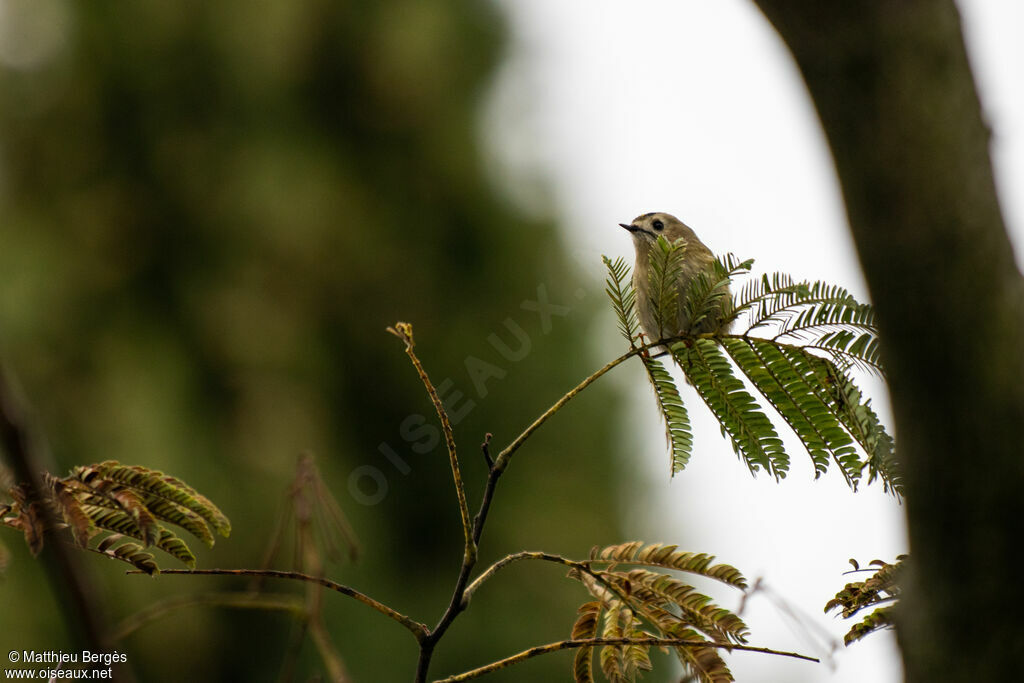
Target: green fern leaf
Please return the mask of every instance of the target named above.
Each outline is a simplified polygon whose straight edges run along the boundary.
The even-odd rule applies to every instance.
[[[840,364],[851,363],[883,375],[873,307],[859,302],[844,288],[821,282],[794,282],[788,275],[774,274],[770,280],[767,275],[743,288],[736,302],[736,311],[748,313],[747,329],[742,333],[746,336],[761,328],[773,328],[775,341],[795,341],[805,348],[819,348],[829,353]]]
[[[707,325],[704,329],[724,330],[728,328],[737,315],[733,303],[730,286],[735,276],[748,273],[754,262],[752,258],[741,262],[732,254],[727,254],[714,260],[711,271],[698,272],[688,287],[685,305],[691,329],[697,329],[705,321],[714,321],[714,325]]]
[[[884,370],[881,363],[880,344],[877,335],[872,331],[858,332],[848,329],[840,329],[822,336],[812,345],[807,347],[820,349],[829,353],[838,365],[852,365],[880,376],[884,377]]]
[[[666,437],[671,453],[671,475],[683,470],[692,455],[693,439],[689,417],[673,379],[661,362],[653,358],[641,356],[642,360],[655,393],[657,403],[666,427]]]
[[[827,402],[844,427],[867,455],[867,465],[869,472],[869,483],[877,478],[882,481],[884,490],[898,497],[902,495],[903,488],[898,463],[895,458],[894,443],[877,416],[853,381],[828,360],[794,347],[783,347],[783,353],[795,364],[804,364],[817,380],[813,386],[818,397]]]
[[[649,261],[649,286],[648,295],[651,301],[653,314],[659,338],[666,338],[677,334],[680,306],[678,286],[682,270],[682,265],[686,249],[686,241],[681,239],[671,243],[663,237],[658,236],[657,247],[650,250]]]
[[[755,338],[743,337],[725,339],[721,342],[737,365],[798,436],[811,457],[817,478],[827,470],[830,459],[835,461],[850,485],[855,488],[863,465],[858,456],[852,439],[843,428],[839,417],[833,411],[829,402],[823,401],[816,391],[818,378],[808,363],[794,364],[776,342]]]
[[[735,451],[754,474],[761,468],[781,480],[788,470],[789,460],[774,426],[741,382],[733,373],[733,368],[714,340],[701,338],[689,344],[682,342],[674,344],[671,350],[686,375],[718,420],[724,432],[728,433]]]
[[[608,277],[606,281],[606,292],[610,299],[617,317],[620,331],[632,348],[636,348],[636,341],[639,336],[639,325],[636,310],[636,292],[632,285],[630,269],[625,260],[620,257],[613,262],[606,256],[601,256],[608,272]]]

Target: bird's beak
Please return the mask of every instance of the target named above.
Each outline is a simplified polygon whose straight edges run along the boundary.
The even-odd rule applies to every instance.
[[[620,223],[619,226],[632,233],[637,232],[640,230],[640,229],[630,224],[624,224]]]

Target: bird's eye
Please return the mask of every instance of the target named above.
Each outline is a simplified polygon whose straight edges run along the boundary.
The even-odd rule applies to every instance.
[[[655,230],[661,232],[664,228],[664,223],[660,220],[657,220],[653,221],[652,225]]]

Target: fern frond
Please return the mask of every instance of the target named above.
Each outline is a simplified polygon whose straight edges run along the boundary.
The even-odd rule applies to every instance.
[[[571,639],[583,639],[596,637],[600,616],[604,605],[599,601],[592,601],[582,604],[578,610],[579,616],[573,627],[571,634]],[[573,662],[573,674],[575,683],[594,683],[592,655],[594,647],[578,647]]]
[[[867,465],[869,472],[869,484],[877,478],[881,480],[885,491],[898,497],[902,496],[903,487],[898,463],[895,457],[894,444],[878,417],[853,381],[828,360],[814,355],[795,347],[780,347],[785,355],[796,365],[805,367],[817,378],[813,386],[817,396],[829,404],[830,408],[850,434],[867,455]]]
[[[158,527],[156,536],[151,543],[144,540],[144,533],[132,515],[126,511],[85,505],[84,508],[95,526],[101,529],[113,532],[117,536],[126,536],[143,541],[147,547],[151,545],[174,557],[191,568],[195,566],[196,559],[188,547],[177,535],[163,527]]]
[[[568,576],[581,582],[596,600],[584,604],[573,630],[573,638],[601,632],[603,637],[611,639],[629,638],[632,642],[603,646],[600,655],[602,673],[609,682],[635,681],[641,672],[650,670],[650,638],[670,638],[688,641],[686,645],[662,645],[663,650],[672,650],[696,680],[706,683],[722,683],[734,680],[721,655],[721,646],[743,646],[749,631],[738,615],[713,603],[711,599],[671,572],[680,571],[712,578],[742,590],[748,585],[741,573],[733,567],[715,563],[712,555],[679,551],[675,545],[653,544],[633,541],[592,550],[588,561],[570,571]],[[574,664],[575,680],[590,680],[584,677],[593,673],[589,655],[577,655]]]
[[[795,298],[790,305],[776,311],[772,317],[781,323],[781,328],[776,337],[794,336],[811,329],[826,326],[845,326],[873,331],[877,329],[874,318],[873,307],[868,304],[861,304],[844,288],[818,281],[808,286],[805,296]]]
[[[622,681],[624,677],[623,654],[623,647],[619,645],[606,645],[601,648],[599,658],[602,670],[607,680],[611,682]],[[604,622],[601,635],[606,638],[618,638],[622,636],[623,629],[620,620],[623,610],[623,603],[615,601],[609,605],[604,613]]]
[[[723,430],[730,437],[734,450],[753,473],[763,469],[779,479],[785,477],[790,462],[779,436],[771,422],[741,382],[733,373],[733,368],[714,340],[702,338],[689,343],[681,342],[673,345],[671,351],[707,406],[713,411]]]
[[[736,364],[799,437],[814,464],[816,479],[827,470],[830,459],[835,461],[849,484],[855,489],[863,467],[852,439],[843,428],[839,417],[832,409],[832,404],[819,396],[818,376],[809,363],[795,363],[783,351],[783,347],[775,342],[751,337],[723,338],[722,344]],[[794,353],[810,355],[799,349],[791,349]]]
[[[759,329],[771,327],[774,341],[797,343],[806,348],[818,348],[830,354],[839,365],[853,364],[883,376],[874,311],[872,305],[859,303],[846,289],[821,282],[794,282],[788,276],[776,274],[770,279],[765,275],[757,283],[746,286],[737,301],[737,312],[743,311],[748,314],[747,329],[742,333],[746,336]]]
[[[892,606],[877,609],[865,617],[858,623],[853,626],[844,636],[844,645],[848,645],[869,635],[870,633],[887,628],[891,628],[895,626]]]
[[[733,681],[732,675],[715,647],[689,646],[677,646],[672,648],[678,659],[690,673],[693,680],[705,682]],[[652,625],[665,636],[678,638],[693,642],[707,641],[684,617],[673,613],[654,602],[642,602],[639,608]]]
[[[138,531],[138,537],[147,546],[155,544],[160,535],[161,528],[153,514],[147,509],[143,500],[138,494],[130,489],[118,489],[110,492],[110,496],[118,503],[121,509],[130,516]]]
[[[634,679],[638,678],[642,672],[651,671],[653,667],[649,656],[650,646],[637,642],[624,647],[623,661],[626,674]],[[651,634],[641,628],[638,620],[633,620],[624,634],[635,641],[640,641],[650,638]]]
[[[739,643],[745,643],[750,631],[741,618],[729,610],[721,608],[713,604],[711,598],[696,591],[694,587],[672,576],[643,569],[633,569],[624,576],[636,590],[639,585],[651,593],[646,602],[654,602],[659,599],[678,608],[683,614],[688,622],[710,637],[721,642],[733,641]]]
[[[900,555],[894,563],[887,563],[876,559],[870,563],[879,567],[874,573],[864,581],[849,583],[825,605],[825,613],[840,607],[842,618],[849,619],[866,609],[885,603],[890,604],[876,609],[853,626],[844,637],[844,643],[847,645],[877,630],[894,626],[893,611],[901,593],[900,581],[906,555]],[[856,570],[858,566],[855,561],[851,560]]]
[[[696,574],[722,582],[742,590],[747,587],[747,583],[741,572],[734,567],[724,564],[714,564],[715,556],[706,554],[681,551],[673,544],[652,544],[648,545],[640,540],[591,550],[590,560],[618,564],[628,564],[658,567]]]
[[[112,484],[145,492],[154,496],[166,499],[198,514],[223,536],[229,536],[231,527],[229,520],[213,503],[180,480],[157,471],[139,466],[129,466],[113,461],[106,461],[99,464],[77,467],[72,470],[72,476],[89,485],[98,492],[102,493],[109,489]]]
[[[145,499],[145,506],[154,516],[162,521],[181,527],[200,540],[208,547],[212,548],[214,544],[214,538],[204,519],[196,513],[169,500],[150,496]]]
[[[729,683],[736,681],[716,648],[710,647],[698,647],[690,646],[673,648],[679,660],[690,673],[693,678],[701,683]],[[686,628],[674,628],[670,635],[688,640],[705,640],[696,631]]]
[[[601,256],[608,272],[608,276],[606,280],[606,292],[610,299],[617,317],[620,331],[632,348],[636,348],[636,341],[639,336],[639,324],[636,309],[636,292],[632,285],[630,268],[624,259],[620,257],[613,262],[606,256]]]
[[[97,545],[96,551],[113,559],[122,561],[149,575],[159,574],[159,568],[152,554],[145,552],[139,544],[130,541],[122,543],[124,536],[119,534],[114,534],[107,537]]]
[[[751,315],[755,318],[766,318],[770,316],[772,311],[791,304],[793,297],[808,296],[804,292],[810,286],[805,282],[796,283],[790,275],[783,273],[773,273],[769,278],[769,274],[764,274],[760,277],[749,280],[738,292],[734,298],[735,310],[737,315],[755,310],[760,312]]]
[[[658,407],[665,424],[667,442],[670,448],[672,475],[683,470],[692,455],[693,439],[689,417],[673,379],[661,362],[651,357],[641,356],[656,397]]]
[[[788,274],[774,273],[769,277],[767,273],[759,279],[750,283],[742,289],[736,299],[737,312],[748,313],[748,331],[767,326],[786,326],[807,307],[822,304],[846,305],[848,307],[855,307],[859,305],[853,296],[844,288],[822,282],[796,281]]]
[[[840,329],[823,335],[812,344],[807,344],[803,348],[816,348],[828,353],[838,365],[852,365],[880,376],[884,377],[884,369],[881,362],[880,343],[875,331],[863,331],[859,332],[849,329]]]
[[[689,320],[691,327],[712,331],[673,343],[671,354],[714,415],[738,456],[754,474],[763,468],[779,480],[788,473],[789,458],[764,406],[769,406],[788,424],[810,455],[817,479],[834,463],[854,490],[865,477],[869,483],[879,478],[885,491],[901,497],[902,487],[892,439],[849,375],[855,367],[884,376],[873,306],[858,302],[846,289],[823,282],[799,282],[784,274],[764,275],[745,284],[735,297],[729,296],[733,279],[749,272],[753,260],[741,261],[731,254],[716,259],[710,269],[693,274],[685,284],[686,301],[679,301],[679,275],[686,243],[670,244],[662,238],[651,252],[648,296],[662,333],[679,320]],[[687,466],[693,447],[689,416],[671,375],[660,362],[642,357],[665,423],[673,474]],[[639,336],[635,296],[625,261],[606,259],[608,287],[622,330],[635,350]],[[721,333],[743,315],[746,329],[739,336]],[[737,367],[757,391],[756,399],[736,372]],[[721,319],[718,325],[707,326],[708,319]]]
[[[178,560],[190,568],[195,568],[196,562],[195,557],[185,542],[175,534],[166,528],[160,528],[159,537],[153,545]]]
[[[583,639],[596,637],[599,618],[604,605],[599,601],[591,601],[581,605],[578,609],[579,616],[572,629],[571,634],[571,639]]]
[[[730,285],[735,277],[749,272],[755,260],[749,259],[741,262],[736,256],[730,253],[713,261],[711,270],[697,272],[687,289],[685,308],[691,329],[698,329],[702,323],[709,320],[716,323],[705,328],[726,329],[737,316],[731,294]]]
[[[651,301],[653,317],[661,339],[678,333],[679,308],[681,303],[679,299],[679,283],[683,267],[683,261],[686,250],[686,241],[682,239],[670,242],[659,235],[655,248],[650,249],[649,260],[649,286],[648,295]]]
[[[41,500],[29,500],[25,485],[12,487],[8,491],[15,503],[7,508],[15,514],[0,518],[0,523],[23,530],[32,553],[40,552],[46,532],[67,528],[78,546],[85,549],[99,536],[95,551],[126,562],[147,573],[154,573],[158,568],[152,555],[143,551],[145,547],[155,546],[190,567],[195,567],[195,557],[185,542],[160,523],[165,522],[184,528],[208,545],[213,546],[213,528],[226,535],[230,529],[230,522],[213,503],[179,480],[146,468],[125,466],[112,461],[74,468],[68,476],[61,478],[45,473],[45,490],[40,492]],[[48,508],[54,512],[50,517],[40,513]],[[123,542],[126,536],[141,542]],[[59,515],[63,522],[52,522]]]
[[[168,500],[148,495],[144,500],[144,504],[149,513],[158,520],[179,526],[201,541],[206,546],[211,548],[215,545],[215,540],[209,526],[199,515]],[[81,497],[83,504],[117,510],[121,507],[112,499],[106,496],[93,494]]]
[[[49,473],[44,473],[44,480],[53,495],[52,501],[58,509],[63,520],[70,530],[75,543],[81,548],[86,548],[95,530],[95,525],[83,508],[80,500],[73,486]]]

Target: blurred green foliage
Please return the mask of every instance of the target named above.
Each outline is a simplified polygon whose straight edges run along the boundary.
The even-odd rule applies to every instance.
[[[199,566],[258,567],[298,454],[309,448],[363,544],[359,563],[328,566],[328,574],[432,625],[448,600],[461,557],[458,513],[443,444],[415,449],[402,422],[418,413],[434,425],[431,407],[398,342],[383,330],[400,318],[414,323],[420,356],[437,385],[449,378],[455,413],[474,403],[455,428],[474,511],[486,470],[477,446],[489,430],[499,448],[599,363],[581,351],[600,290],[575,278],[551,225],[519,216],[487,179],[479,147],[478,110],[502,51],[503,23],[491,3],[468,0],[112,1],[4,0],[0,38],[0,352],[18,373],[62,474],[71,466],[111,459],[168,471],[212,498],[233,519],[233,536],[199,555]],[[502,481],[481,550],[483,564],[516,549],[540,549],[582,556],[591,545],[618,542],[610,451],[614,401],[600,385],[585,393],[527,443]],[[119,643],[142,680],[274,680],[291,627],[282,614],[195,609],[174,614]],[[552,567],[516,566],[483,589],[438,648],[433,674],[451,673],[569,634],[581,594]],[[357,681],[411,679],[417,648],[406,632],[360,604],[328,594],[326,620],[336,646]],[[3,535],[13,557],[0,589],[5,623],[0,631],[0,648],[67,649],[58,605],[19,538]],[[126,577],[121,566],[82,556],[113,621],[168,595],[244,587],[244,583],[205,577]],[[549,680],[567,674],[571,653],[534,660],[492,680]],[[487,338],[492,334],[519,350],[509,318],[528,336],[529,353],[508,361]],[[547,319],[524,304],[540,293],[567,309]],[[320,669],[309,644],[300,663],[302,680]],[[404,466],[381,454],[381,443],[393,449]],[[269,589],[301,592],[301,586],[270,584]]]

